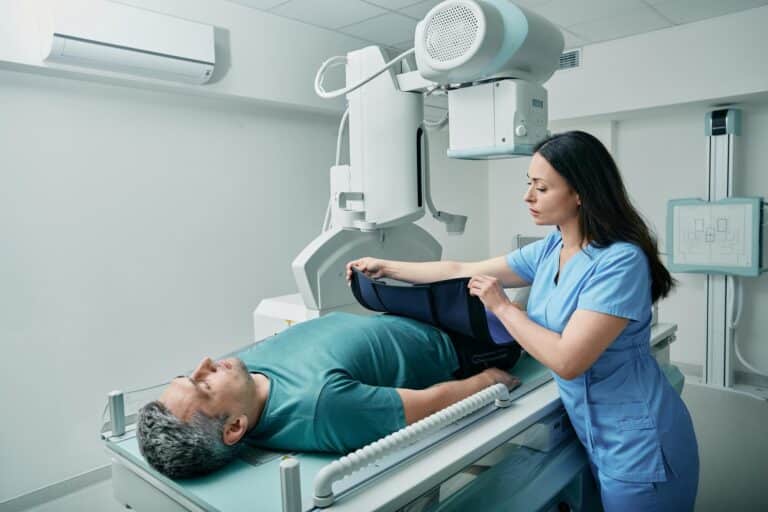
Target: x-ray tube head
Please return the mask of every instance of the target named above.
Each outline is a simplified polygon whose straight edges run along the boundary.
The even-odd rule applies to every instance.
[[[461,84],[496,78],[515,78],[541,84],[550,78],[559,65],[559,59],[564,47],[564,39],[559,29],[545,18],[518,6],[507,0],[448,0],[435,6],[417,26],[415,36],[415,56],[419,72],[425,79],[441,84]]]

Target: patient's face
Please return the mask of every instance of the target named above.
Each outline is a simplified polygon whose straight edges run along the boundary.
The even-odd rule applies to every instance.
[[[241,359],[231,358],[216,361],[204,358],[190,376],[183,376],[173,379],[159,399],[175,416],[187,422],[198,410],[210,416],[217,417],[224,415],[228,417],[244,413],[246,401],[252,397],[253,382],[250,374]]]

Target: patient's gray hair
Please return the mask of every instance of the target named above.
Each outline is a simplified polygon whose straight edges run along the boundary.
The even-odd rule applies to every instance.
[[[137,428],[137,435],[140,451],[150,465],[165,475],[172,478],[185,478],[203,475],[216,470],[228,463],[238,454],[240,443],[230,446],[223,442],[223,433],[226,417],[211,417],[197,411],[187,423],[172,414],[160,401],[153,401],[144,406],[139,413]]]

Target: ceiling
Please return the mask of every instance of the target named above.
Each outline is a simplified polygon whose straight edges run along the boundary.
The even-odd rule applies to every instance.
[[[517,4],[540,14],[561,28],[565,38],[566,49],[657,30],[766,5],[768,0],[512,0]],[[413,45],[412,40],[416,24],[434,6],[443,0],[228,0],[235,3],[314,26],[352,36],[366,42],[398,49],[410,49]]]

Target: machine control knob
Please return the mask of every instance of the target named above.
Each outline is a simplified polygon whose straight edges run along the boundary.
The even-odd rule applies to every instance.
[[[525,137],[527,134],[527,129],[525,125],[523,124],[519,124],[515,129],[515,134],[519,137]]]

